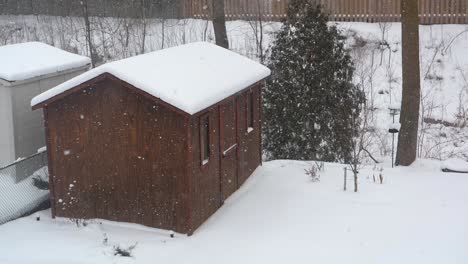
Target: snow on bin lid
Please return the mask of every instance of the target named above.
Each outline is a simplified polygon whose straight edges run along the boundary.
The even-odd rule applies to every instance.
[[[267,67],[231,51],[206,42],[197,42],[145,54],[105,64],[76,77],[41,94],[32,99],[31,106],[35,106],[104,73],[109,73],[122,80],[172,105],[189,114],[194,114],[232,95],[269,76],[271,72]]]
[[[86,57],[67,52],[40,42],[29,42],[25,43],[0,46],[0,79],[10,82],[27,80],[32,78],[77,68],[90,64],[90,59]]]

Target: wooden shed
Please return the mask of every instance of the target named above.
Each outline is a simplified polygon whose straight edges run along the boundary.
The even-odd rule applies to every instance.
[[[34,98],[31,102],[33,109],[43,108],[45,118],[46,136],[49,157],[52,215],[73,218],[96,218],[135,223],[190,234],[215,212],[232,193],[236,191],[261,163],[261,91],[265,79],[270,73],[269,69],[240,55],[212,44],[199,42],[154,52],[106,64],[85,73]]]

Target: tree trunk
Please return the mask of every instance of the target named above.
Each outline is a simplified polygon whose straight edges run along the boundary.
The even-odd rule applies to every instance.
[[[147,31],[147,20],[146,9],[148,8],[145,0],[142,0],[141,3],[141,19],[143,26],[142,37],[140,50],[140,54],[144,54],[145,52],[145,47]]]
[[[419,52],[419,29],[418,0],[402,0],[401,10],[402,18],[402,60],[403,82],[402,103],[400,119],[401,127],[398,143],[396,160],[396,164],[406,166],[410,165],[415,161],[417,152],[417,142],[420,101],[420,75]]]
[[[83,18],[84,18],[86,34],[86,39],[88,46],[89,50],[89,54],[91,58],[91,62],[92,68],[96,68],[96,57],[94,53],[94,48],[92,38],[91,26],[90,23],[88,9],[88,5],[87,0],[84,0],[80,2],[82,6]]]
[[[224,0],[213,0],[212,4],[213,6],[212,11],[213,9],[213,26],[216,40],[216,44],[227,49],[229,49],[229,44],[227,36],[226,27],[225,17],[224,6]]]
[[[354,173],[354,192],[358,192],[358,172],[356,171],[352,172]]]

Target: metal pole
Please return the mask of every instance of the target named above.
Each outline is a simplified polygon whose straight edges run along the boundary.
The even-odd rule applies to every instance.
[[[392,168],[394,168],[394,147],[395,135],[393,132],[392,137]],[[392,111],[392,121],[394,125],[395,123],[395,119],[396,111]]]
[[[394,148],[395,134],[392,134],[392,168],[394,168]]]
[[[346,189],[347,181],[347,169],[348,168],[344,167],[344,191],[346,191],[347,187]]]

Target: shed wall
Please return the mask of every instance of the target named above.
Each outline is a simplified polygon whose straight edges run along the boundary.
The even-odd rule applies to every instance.
[[[240,95],[238,99],[238,121],[239,119],[238,133],[240,142],[239,146],[239,185],[243,184],[254,171],[261,163],[261,113],[262,109],[261,104],[261,91],[263,83],[252,88],[254,103],[254,126],[252,131],[248,133],[247,120],[247,98],[249,91],[246,92]]]
[[[52,202],[57,216],[76,218],[98,218],[143,224],[148,226],[173,230],[184,233],[188,231],[188,190],[185,164],[187,157],[187,122],[186,118],[113,81],[104,80],[84,90],[74,93],[47,106],[49,135],[52,166],[51,170],[54,188]]]
[[[192,177],[192,196],[193,202],[192,209],[193,213],[192,220],[193,229],[197,228],[213,214],[222,204],[220,164],[221,155],[219,126],[220,122],[220,108],[217,106],[197,115],[192,121],[191,126],[191,141]],[[248,90],[227,100],[234,99],[236,103],[238,146],[237,150],[238,160],[238,189],[261,163],[261,90],[263,82]],[[208,164],[202,165],[200,150],[200,118],[207,114],[210,114],[210,143],[211,155]],[[254,129],[249,133],[247,133],[247,109],[246,105],[247,101],[247,94],[251,91],[253,92],[255,109],[254,114]]]
[[[15,160],[14,145],[14,140],[13,121],[12,117],[11,96],[11,92],[10,87],[5,87],[0,84],[0,139],[0,167],[9,163]]]
[[[219,161],[220,157],[219,130],[219,114],[218,107],[215,107],[200,116],[196,117],[192,120],[191,130],[192,158],[192,191],[192,224],[194,230],[198,227],[221,206],[220,180]],[[210,118],[210,150],[211,154],[208,163],[202,166],[200,147],[200,118],[206,114],[209,114]]]

